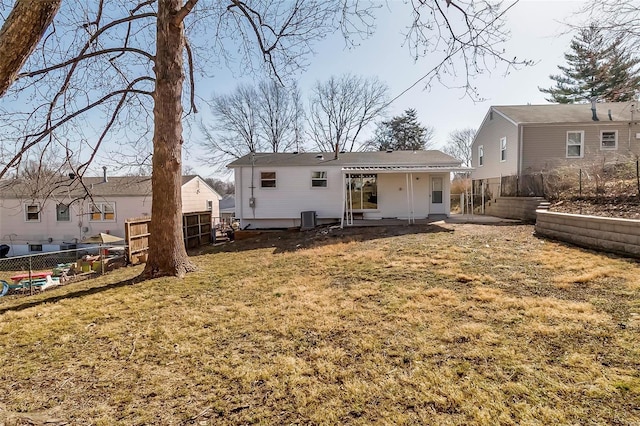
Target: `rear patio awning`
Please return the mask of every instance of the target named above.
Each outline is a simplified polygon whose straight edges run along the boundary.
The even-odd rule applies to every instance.
[[[371,165],[367,166],[346,166],[342,167],[342,173],[345,179],[350,180],[352,176],[367,174],[405,174],[407,189],[407,219],[409,224],[415,223],[414,210],[414,200],[413,177],[414,173],[452,173],[471,172],[474,168],[451,165],[444,165],[440,166],[434,165]],[[344,227],[345,221],[347,225],[353,225],[353,211],[351,198],[349,198],[351,193],[346,190],[346,186],[343,184],[343,195],[342,206],[341,227]]]

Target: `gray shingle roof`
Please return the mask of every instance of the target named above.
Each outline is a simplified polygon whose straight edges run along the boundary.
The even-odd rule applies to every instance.
[[[82,177],[82,184],[78,179],[72,180],[64,176],[57,176],[44,181],[36,182],[24,179],[4,179],[0,181],[0,198],[46,198],[51,195],[82,197],[89,191],[92,196],[151,196],[151,176],[109,176],[106,183],[102,177]],[[197,175],[182,176],[182,186],[198,176]]]
[[[591,103],[586,104],[564,104],[530,105],[493,106],[492,109],[501,113],[509,118],[518,124],[551,123],[593,123],[592,118]],[[621,103],[597,103],[596,108],[598,118],[600,123],[610,121],[608,115],[610,109],[612,121],[619,121],[626,122],[631,121],[631,111],[638,107],[632,103]],[[640,118],[640,113],[634,111],[635,118]]]
[[[88,191],[93,196],[143,196],[151,194],[151,178],[135,176],[131,177],[120,177],[110,176],[105,183],[102,177],[83,177],[81,183],[78,179],[72,180],[63,176],[56,176],[45,181],[41,180],[37,182],[26,179],[5,179],[0,182],[0,197],[7,198],[45,198],[50,195],[69,195],[75,197],[83,197]]]
[[[460,165],[460,161],[438,150],[427,150],[423,151],[402,151],[384,152],[380,151],[362,152],[351,152],[339,154],[338,159],[334,159],[334,153],[316,153],[256,153],[253,161],[251,153],[231,162],[227,167],[231,168],[252,165],[252,160],[255,166],[319,166],[323,165],[344,167],[351,166],[449,166],[456,167]]]

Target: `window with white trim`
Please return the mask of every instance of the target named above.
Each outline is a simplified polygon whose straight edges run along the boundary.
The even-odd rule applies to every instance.
[[[312,171],[311,184],[312,187],[317,188],[326,188],[328,184],[327,173],[326,171]]]
[[[506,137],[502,137],[500,140],[500,160],[501,162],[505,162],[506,161],[507,151],[507,139]]]
[[[59,222],[66,222],[70,221],[70,211],[69,206],[63,203],[61,203],[56,205],[56,221]]]
[[[261,188],[276,188],[276,172],[261,172],[261,180],[260,184]]]
[[[212,211],[213,209],[213,200],[207,200],[206,203],[206,210],[208,211]]]
[[[96,203],[90,203],[90,221],[115,221],[116,218],[115,213],[115,202],[100,202]]]
[[[618,145],[618,134],[617,129],[613,131],[601,131],[601,150],[616,150]]]
[[[484,154],[484,150],[483,145],[479,145],[481,146],[478,146],[478,166],[483,166]]]
[[[584,131],[567,131],[566,148],[566,158],[582,158],[584,155]]]
[[[25,217],[25,221],[30,222],[40,222],[41,218],[40,216],[41,212],[40,204],[38,203],[35,203],[31,204],[26,204],[24,205]]]

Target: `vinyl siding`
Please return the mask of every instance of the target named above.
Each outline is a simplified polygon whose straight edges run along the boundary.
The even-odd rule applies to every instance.
[[[601,124],[582,123],[567,125],[525,125],[523,131],[524,140],[523,153],[523,173],[528,173],[546,170],[565,165],[580,164],[591,162],[612,161],[626,158],[631,155],[640,153],[640,140],[635,138],[636,132],[640,132],[640,128],[636,125],[631,127],[625,123],[606,124],[606,121]],[[566,158],[566,140],[568,131],[584,131],[584,158]],[[614,131],[618,131],[618,145],[616,150],[600,150],[601,131]]]
[[[202,180],[198,177],[195,177],[181,187],[182,197],[182,213],[197,212],[207,211],[207,201],[212,200],[212,217],[216,218],[220,216],[219,207],[219,202],[220,196],[213,190]]]
[[[516,174],[518,169],[518,126],[507,120],[497,112],[493,112],[493,120],[489,120],[489,113],[478,132],[472,146],[472,167],[474,167],[472,174],[472,179],[483,179]],[[506,136],[507,142],[506,161],[501,162],[500,143],[500,139]],[[484,159],[483,166],[479,166],[478,161],[478,148],[481,144],[484,149]]]
[[[269,168],[255,167],[253,174],[253,183],[251,167],[244,167],[236,169],[236,216],[248,220],[257,218],[264,219],[299,219],[302,211],[314,210],[319,218],[340,218],[342,203],[341,169],[319,166],[313,169],[304,167],[273,167]],[[311,171],[327,171],[327,188],[311,188]],[[276,172],[276,188],[262,188],[260,180],[261,172]],[[249,203],[252,193],[255,200],[255,208],[251,207]]]
[[[241,218],[241,227],[262,228],[286,226],[299,226],[300,214],[304,211],[316,211],[318,221],[339,221],[342,214],[343,191],[341,167],[324,167],[320,166],[304,167],[255,167],[252,184],[251,167],[235,168],[236,196],[236,217]],[[407,178],[405,173],[378,173],[377,178],[377,195],[378,209],[363,210],[365,218],[409,217],[409,204],[407,198]],[[429,212],[430,178],[428,173],[412,173],[414,198],[413,209],[415,218],[425,218]],[[312,188],[311,183],[312,171],[326,171],[328,180],[327,188]],[[276,172],[276,188],[260,188],[260,172]],[[448,212],[450,184],[449,173],[432,175],[442,176],[444,185],[443,192],[446,212]],[[255,208],[250,207],[249,201],[252,193],[255,200]]]
[[[43,203],[39,222],[25,222],[24,204],[31,202],[18,199],[0,199],[0,234],[3,242],[25,243],[38,244],[48,242],[48,238],[52,238],[53,242],[58,244],[64,242],[71,243],[101,232],[108,232],[114,236],[124,237],[124,223],[126,219],[148,215],[151,211],[151,197],[95,197],[95,202],[115,202],[116,212],[116,221],[89,221],[89,201],[73,203],[70,208],[70,221],[57,222],[56,217],[56,200],[49,200]],[[82,230],[87,227],[87,231]]]

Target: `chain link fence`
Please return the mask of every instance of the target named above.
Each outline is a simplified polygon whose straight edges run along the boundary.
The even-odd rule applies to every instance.
[[[13,293],[28,293],[33,294],[34,290],[39,290],[73,281],[87,279],[110,271],[116,268],[124,266],[128,263],[123,246],[107,246],[103,245],[76,249],[50,252],[4,258],[0,258],[0,291],[3,295]]]

